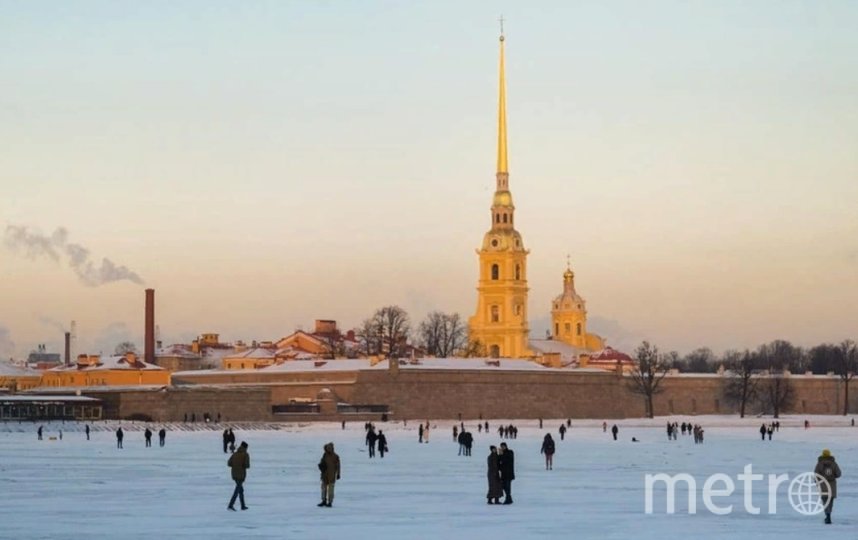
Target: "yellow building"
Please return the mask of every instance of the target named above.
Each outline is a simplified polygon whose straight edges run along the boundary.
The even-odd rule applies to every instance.
[[[276,354],[270,349],[258,347],[248,349],[228,355],[223,358],[222,367],[226,370],[259,369],[273,365],[277,362]]]
[[[551,313],[552,317],[552,338],[561,341],[580,349],[591,351],[596,351],[604,349],[604,341],[599,335],[587,333],[587,319],[586,302],[575,290],[574,273],[568,266],[563,275],[563,292],[553,300]]]
[[[122,386],[145,385],[169,385],[171,379],[168,371],[158,366],[144,362],[134,352],[129,352],[124,355],[104,357],[97,355],[79,355],[75,364],[68,366],[62,366],[48,370],[42,375],[40,386],[55,387],[88,386]]]
[[[41,372],[19,367],[7,362],[0,362],[0,388],[4,388],[12,392],[26,390],[38,386],[42,375]]]
[[[529,251],[525,249],[521,236],[514,226],[514,206],[509,184],[506,125],[504,55],[504,36],[500,35],[500,44],[497,171],[496,176],[496,188],[491,209],[491,229],[485,234],[481,248],[478,252],[480,269],[476,312],[469,320],[470,339],[482,345],[491,357],[528,358],[534,355],[528,347],[528,335],[527,298],[526,259]]]

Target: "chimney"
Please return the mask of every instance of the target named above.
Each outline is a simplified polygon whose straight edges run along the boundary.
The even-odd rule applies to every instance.
[[[155,359],[155,334],[154,305],[154,289],[145,289],[145,326],[144,349],[144,361],[148,363],[154,363]]]
[[[71,366],[71,357],[70,359],[71,352],[70,348],[71,332],[65,332],[65,338],[64,361],[66,366]]]

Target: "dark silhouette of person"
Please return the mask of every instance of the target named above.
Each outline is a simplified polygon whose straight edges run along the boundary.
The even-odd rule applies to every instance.
[[[378,437],[374,429],[374,427],[370,427],[369,431],[368,431],[366,436],[365,443],[368,447],[369,451],[369,458],[373,458],[375,455],[375,450]]]
[[[546,470],[553,470],[553,456],[555,452],[555,443],[550,433],[547,433],[544,438],[544,440],[541,448],[541,452],[545,457],[545,466]]]
[[[511,494],[511,484],[515,477],[514,452],[509,448],[505,442],[500,444],[499,457],[499,467],[503,489],[505,496],[503,504],[513,504],[513,500]]]
[[[763,423],[760,428],[759,431],[761,435],[761,440],[765,441],[765,438],[767,431],[766,425]]]
[[[564,440],[567,429],[565,425],[561,424],[560,428],[559,429],[559,433],[562,441]]]
[[[472,433],[468,432],[464,432],[465,440],[464,439],[465,451],[465,455],[469,457],[472,455],[473,437]]]
[[[159,431],[159,446],[162,446],[161,447],[165,446],[166,433],[166,429],[162,427]]]
[[[423,441],[423,436],[424,430],[422,422],[419,426],[418,433],[419,441],[417,442],[422,443]]]
[[[147,427],[144,433],[145,442],[145,446],[147,447],[151,447],[151,445],[152,431]]]
[[[43,440],[43,428],[44,427],[40,426],[39,427],[37,430],[37,434],[38,440]]]
[[[837,495],[837,480],[841,475],[841,471],[829,449],[824,449],[818,459],[814,472],[826,481],[817,480],[822,504],[824,508],[826,524],[831,524],[831,515],[833,507],[833,502]]]
[[[116,430],[117,448],[122,449],[123,447],[123,443],[124,433],[121,427],[120,427]]]
[[[613,440],[616,441],[618,436],[619,429],[617,425],[615,424],[614,424],[611,429],[612,434],[613,436]]]
[[[497,447],[493,445],[490,448],[490,453],[487,458],[487,477],[488,483],[487,504],[500,504],[500,498],[503,494],[503,486],[500,475],[500,457],[497,452]]]
[[[388,451],[386,436],[384,435],[382,430],[379,430],[377,440],[378,450],[381,458],[383,458],[386,451]]]
[[[90,429],[89,425],[86,425],[85,428],[86,440],[90,440]]]
[[[231,475],[236,485],[234,491],[227,508],[228,510],[235,511],[234,504],[238,497],[240,501],[242,511],[249,509],[245,503],[243,484],[246,479],[246,472],[250,467],[250,459],[247,451],[248,445],[246,442],[242,441],[237,451],[231,455],[226,464],[231,468]]]
[[[227,453],[228,449],[229,441],[229,432],[228,428],[223,431],[222,437],[223,449],[223,453]]]

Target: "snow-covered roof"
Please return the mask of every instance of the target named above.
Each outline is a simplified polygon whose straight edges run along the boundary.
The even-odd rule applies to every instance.
[[[111,370],[155,371],[164,371],[164,368],[144,361],[139,357],[134,357],[133,361],[124,355],[116,356],[102,356],[98,358],[98,362],[92,365],[80,364],[73,364],[70,366],[60,366],[47,370],[50,372],[89,372]]]
[[[240,352],[227,355],[223,358],[232,359],[275,359],[275,354],[269,349],[257,347]]]
[[[201,359],[202,355],[192,352],[187,346],[175,344],[156,350],[155,357],[176,357],[192,359]]]
[[[73,395],[71,396],[64,396],[30,395],[13,395],[9,396],[0,396],[0,401],[7,402],[30,402],[53,401],[57,401],[59,400],[71,402],[100,402],[101,400],[90,397]]]
[[[591,356],[590,360],[596,362],[615,362],[618,360],[622,362],[633,362],[633,359],[627,354],[610,347],[606,347],[592,356]]]
[[[37,371],[21,367],[15,365],[4,361],[0,361],[0,376],[32,376],[37,377],[41,375],[41,373]]]
[[[251,372],[259,374],[270,373],[313,372],[325,371],[330,372],[350,372],[368,370],[388,370],[389,364],[387,360],[378,362],[373,367],[369,359],[335,359],[337,360],[289,361],[258,369],[230,370],[221,369],[184,371],[173,373],[174,377],[225,374],[234,374],[244,372]],[[546,367],[526,359],[461,358],[420,358],[415,360],[399,359],[401,370],[474,370],[493,371],[497,370],[538,372],[553,371],[569,371],[569,369]],[[601,369],[575,369],[579,372],[591,372],[604,373]]]
[[[91,386],[76,386],[54,387],[40,387],[23,391],[18,394],[38,394],[77,395],[77,393],[123,391],[159,391],[168,387],[164,385],[93,385]]]

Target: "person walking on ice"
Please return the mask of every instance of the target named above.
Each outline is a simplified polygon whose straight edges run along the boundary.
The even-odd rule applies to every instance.
[[[381,458],[383,458],[386,451],[388,451],[386,436],[384,435],[382,430],[379,430],[377,439],[378,449]]]
[[[123,443],[124,433],[121,427],[119,427],[116,431],[117,448],[120,449],[124,448],[123,447]]]
[[[159,443],[160,447],[164,447],[165,445],[166,433],[166,429],[162,427],[159,432]]]
[[[250,469],[250,459],[247,451],[248,445],[246,442],[242,441],[237,451],[232,454],[229,458],[227,464],[231,469],[231,476],[235,483],[235,488],[232,496],[229,502],[227,509],[231,511],[235,511],[234,504],[238,497],[241,505],[241,510],[247,510],[248,507],[245,503],[243,484],[246,479],[247,469]]]
[[[613,440],[616,441],[618,436],[619,429],[617,425],[615,424],[614,424],[611,429],[612,434],[613,436]]]
[[[553,470],[553,456],[555,452],[555,443],[550,433],[547,433],[544,438],[544,440],[541,448],[541,452],[545,457],[545,466],[546,470]]]
[[[86,440],[90,441],[90,428],[88,424],[85,427]]]
[[[338,455],[334,452],[334,444],[330,442],[324,445],[324,453],[318,465],[321,475],[321,491],[322,501],[316,506],[321,507],[332,507],[332,503],[334,498],[335,482],[340,479],[341,474],[340,459]]]
[[[833,502],[837,495],[837,480],[841,475],[841,471],[829,449],[824,449],[818,459],[814,472],[824,480],[818,479],[818,485],[822,504],[824,505],[825,519],[824,524],[832,524],[831,515],[833,507]]]
[[[152,431],[147,427],[144,433],[145,442],[145,446],[147,447],[151,447],[152,445],[151,441],[152,437]]]

